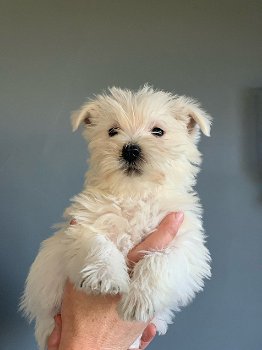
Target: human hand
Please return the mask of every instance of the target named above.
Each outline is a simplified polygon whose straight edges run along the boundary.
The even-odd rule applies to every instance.
[[[140,349],[145,349],[153,339],[156,333],[156,328],[152,323],[147,324],[140,322],[129,322],[121,320],[116,311],[116,306],[121,296],[109,296],[88,295],[83,292],[75,290],[71,283],[67,282],[65,289],[61,311],[61,315],[55,316],[55,327],[48,340],[48,350],[66,350],[91,349],[126,350],[142,332],[143,333],[140,345]],[[143,241],[131,250],[128,255],[128,258],[131,268],[144,256],[145,252],[151,250],[158,251],[167,247],[174,238],[183,220],[183,213],[170,213],[160,224],[157,230],[152,233]],[[77,224],[73,220],[70,224]]]

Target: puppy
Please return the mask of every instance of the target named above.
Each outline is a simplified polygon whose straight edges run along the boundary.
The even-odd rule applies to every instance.
[[[59,312],[65,283],[68,278],[77,288],[89,293],[114,294],[120,293],[122,297],[118,307],[119,315],[126,320],[147,321],[153,319],[159,333],[165,333],[175,311],[189,303],[197,292],[203,288],[204,279],[210,277],[210,256],[205,244],[205,239],[201,219],[202,210],[197,195],[193,189],[201,160],[201,155],[197,148],[200,130],[209,137],[211,119],[194,100],[162,91],[153,90],[148,85],[135,92],[112,87],[107,94],[103,94],[90,101],[72,116],[72,123],[74,132],[82,123],[84,138],[88,141],[89,157],[89,169],[86,175],[83,191],[72,199],[72,205],[64,212],[65,221],[56,234],[42,243],[39,253],[31,267],[27,280],[21,304],[21,308],[30,320],[36,320],[36,338],[41,350],[45,350],[48,337],[54,326],[53,316]],[[154,230],[167,214],[176,211],[184,211],[184,221],[175,239],[169,247],[160,252],[150,251],[135,265],[131,279],[128,273],[126,258],[129,251]],[[72,219],[76,221],[76,225],[69,225]]]

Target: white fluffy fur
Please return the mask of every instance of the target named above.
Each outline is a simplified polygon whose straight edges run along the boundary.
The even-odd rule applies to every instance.
[[[147,321],[153,317],[159,333],[165,333],[175,311],[189,303],[197,292],[203,288],[203,279],[210,276],[210,257],[207,249],[201,221],[201,209],[197,195],[192,189],[201,159],[197,146],[200,128],[209,137],[210,119],[194,100],[161,91],[157,91],[147,86],[136,92],[111,87],[108,94],[99,95],[93,100],[84,105],[72,118],[73,130],[85,121],[83,136],[88,142],[90,155],[89,166],[83,191],[72,200],[72,204],[65,212],[65,222],[56,234],[42,243],[40,251],[31,268],[27,280],[21,307],[30,320],[36,320],[36,337],[41,350],[46,349],[46,341],[54,326],[53,317],[59,311],[65,282],[68,277],[75,285],[88,293],[116,294],[121,292],[122,298],[118,306],[119,313],[125,320],[138,320]],[[176,211],[184,211],[184,221],[175,239],[168,248],[160,252],[148,252],[146,256],[136,264],[131,279],[127,271],[126,258],[128,251],[153,231],[167,214]],[[143,153],[143,162],[139,165],[141,173],[129,175],[123,171],[123,165],[120,156],[123,145],[131,142],[139,144]],[[166,131],[163,137],[156,137],[150,132],[156,126]],[[117,126],[118,134],[112,137],[108,137],[108,129]],[[69,225],[71,219],[76,219],[77,225]]]

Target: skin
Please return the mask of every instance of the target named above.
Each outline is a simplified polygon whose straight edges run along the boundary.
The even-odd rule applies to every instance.
[[[67,282],[65,289],[61,310],[61,314],[55,316],[55,327],[48,341],[48,350],[116,350],[125,350],[142,334],[140,349],[145,349],[150,343],[156,335],[156,328],[152,323],[132,322],[123,321],[119,317],[116,310],[116,306],[121,297],[120,295],[113,296],[109,295],[104,296],[98,295],[87,295],[86,293],[76,290],[70,282]],[[160,251],[166,248],[174,238],[183,220],[183,213],[180,212],[167,215],[160,224],[156,231],[152,233],[143,241],[131,250],[128,255],[129,266],[131,272],[133,267],[139,260],[143,258],[145,251]],[[74,220],[70,224],[77,224]]]

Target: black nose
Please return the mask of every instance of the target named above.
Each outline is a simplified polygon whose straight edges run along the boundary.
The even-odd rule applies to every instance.
[[[131,163],[136,161],[140,156],[141,152],[141,148],[136,144],[127,144],[123,146],[122,152],[122,156],[127,162]]]

